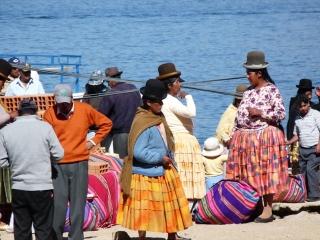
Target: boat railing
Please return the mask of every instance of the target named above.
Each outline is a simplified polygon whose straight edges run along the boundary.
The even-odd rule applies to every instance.
[[[22,61],[30,64],[34,67],[38,67],[43,70],[38,73],[45,74],[51,74],[55,71],[65,72],[66,71],[77,74],[81,73],[80,72],[80,67],[82,64],[81,60],[82,56],[80,55],[73,55],[63,54],[59,55],[43,54],[32,54],[10,53],[0,53],[0,57],[7,60],[13,57],[17,57]],[[75,91],[79,91],[80,88],[79,83],[79,78],[75,78]],[[62,73],[60,76],[60,83],[64,83],[64,76]]]

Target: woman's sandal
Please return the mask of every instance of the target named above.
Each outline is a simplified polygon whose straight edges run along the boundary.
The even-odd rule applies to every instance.
[[[257,217],[254,221],[254,222],[259,223],[266,223],[271,222],[276,219],[274,217],[272,214],[270,217],[266,218]]]

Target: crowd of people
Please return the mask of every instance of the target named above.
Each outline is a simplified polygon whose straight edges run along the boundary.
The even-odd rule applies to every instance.
[[[158,68],[158,76],[147,81],[139,93],[135,85],[120,81],[122,72],[116,67],[106,68],[104,76],[101,71],[95,71],[88,80],[82,102],[74,101],[71,86],[64,84],[57,85],[54,90],[55,104],[44,112],[43,120],[36,116],[37,107],[34,101],[27,98],[21,101],[17,112],[8,112],[0,106],[0,196],[1,204],[12,203],[15,239],[31,239],[31,225],[33,224],[37,239],[62,239],[67,208],[69,205],[71,225],[68,239],[83,239],[82,228],[88,181],[88,161],[90,149],[99,144],[107,149],[113,146],[113,150],[124,161],[120,178],[121,192],[117,222],[127,228],[138,231],[140,240],[146,239],[146,231],[167,232],[169,240],[186,239],[176,234],[192,225],[190,210],[191,204],[204,197],[211,187],[222,179],[243,180],[252,186],[260,196],[260,211],[254,221],[260,223],[266,223],[275,220],[272,211],[273,195],[287,188],[288,168],[288,147],[298,142],[299,170],[306,178],[309,201],[320,201],[319,169],[320,163],[320,104],[311,103],[313,85],[310,79],[300,79],[297,95],[290,100],[288,125],[286,135],[281,123],[286,114],[283,99],[278,88],[268,72],[264,53],[260,51],[250,51],[244,66],[249,83],[236,86],[234,99],[223,114],[214,135],[206,140],[202,148],[193,133],[193,120],[196,116],[196,106],[192,96],[180,89],[184,81],[173,63],[163,63]],[[0,90],[7,96],[21,96],[43,94],[44,90],[37,74],[32,71],[30,66],[14,57],[6,61],[0,58]],[[25,148],[26,138],[31,143]],[[104,84],[104,79],[108,80],[108,87]],[[315,92],[320,97],[320,88]]]

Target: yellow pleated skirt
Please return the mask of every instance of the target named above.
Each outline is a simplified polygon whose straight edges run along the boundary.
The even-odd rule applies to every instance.
[[[189,210],[188,202],[185,196],[179,176],[176,170],[172,167],[165,170],[164,176],[156,177],[150,177],[137,174],[132,174],[131,189],[131,195],[124,203],[122,196],[120,199],[119,209],[117,217],[117,223],[129,229],[143,231],[170,233],[181,231],[192,225],[192,219]]]
[[[175,153],[174,157],[177,164],[178,170],[179,175],[186,195],[187,199],[200,199],[206,194],[205,183],[205,172],[202,155],[201,154],[201,148],[197,139],[192,135],[188,133],[173,133],[175,146]]]

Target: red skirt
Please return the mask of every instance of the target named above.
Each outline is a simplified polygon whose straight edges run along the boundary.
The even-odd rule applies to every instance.
[[[260,130],[245,130],[240,129],[235,131],[231,141],[229,155],[227,163],[226,176],[227,179],[243,180],[250,184],[258,192],[260,196],[268,194],[272,194],[286,189],[286,182],[288,175],[288,156],[283,133],[278,127],[268,126],[267,128]]]

